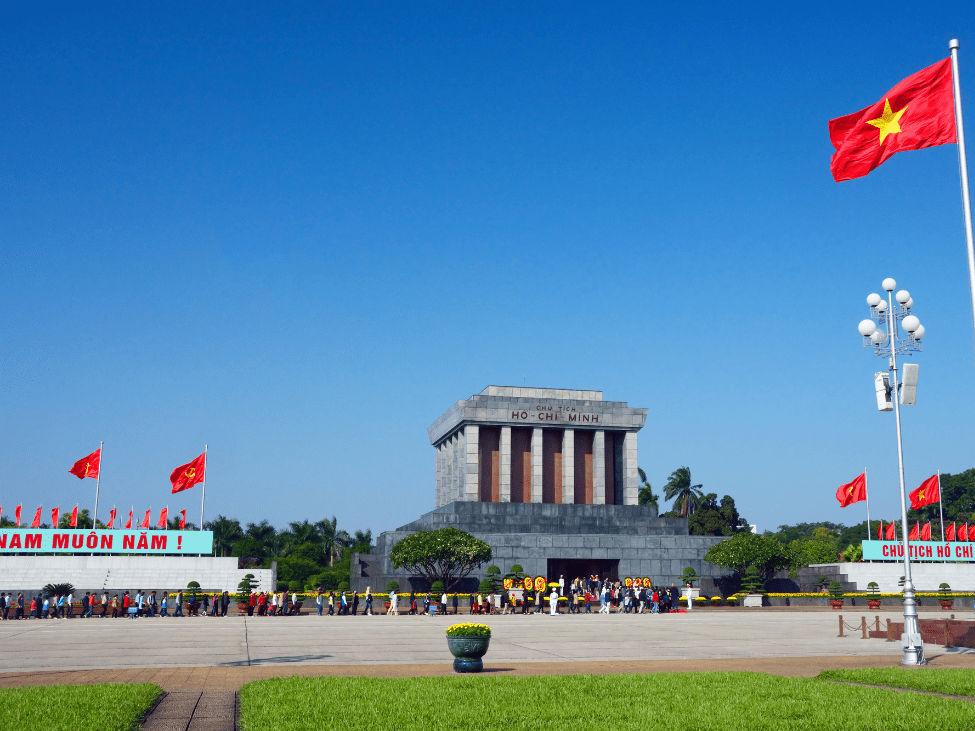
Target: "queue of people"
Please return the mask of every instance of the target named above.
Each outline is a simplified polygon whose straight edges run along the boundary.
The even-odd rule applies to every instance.
[[[226,616],[230,601],[229,592],[213,596],[192,594],[186,596],[181,590],[171,597],[169,592],[143,592],[139,590],[132,594],[128,591],[110,596],[108,592],[86,592],[76,604],[73,592],[55,593],[49,596],[38,595],[26,598],[23,593],[18,593],[17,597],[0,592],[0,620],[67,619],[73,617],[77,605],[79,618],[137,618],[150,617],[187,616]],[[170,607],[174,610],[170,616]],[[186,615],[183,610],[185,603]]]

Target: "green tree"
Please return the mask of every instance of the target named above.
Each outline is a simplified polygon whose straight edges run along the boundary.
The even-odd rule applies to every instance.
[[[92,529],[92,520],[90,512],[86,509],[81,509],[78,514],[77,525],[77,529]],[[59,516],[58,524],[58,528],[70,528],[71,511],[67,511]],[[103,523],[99,521],[98,528],[105,528]]]
[[[321,539],[325,553],[329,558],[330,564],[334,565],[335,558],[341,557],[343,549],[351,544],[352,539],[346,531],[338,529],[337,524],[337,519],[334,515],[331,519],[324,519],[316,523]]]
[[[638,472],[640,481],[640,487],[638,493],[638,505],[648,505],[653,506],[659,514],[659,496],[653,492],[651,485],[648,480],[646,474],[642,468],[638,468]]]
[[[796,539],[789,543],[786,553],[789,558],[789,573],[791,578],[795,579],[798,574],[798,569],[807,567],[812,565],[834,563],[837,559],[837,544],[835,539],[828,535],[821,533],[815,537],[805,537]]]
[[[491,559],[491,549],[488,544],[461,530],[454,528],[445,528],[435,531],[417,531],[395,544],[390,552],[390,560],[395,568],[404,568],[425,578],[431,583],[438,580],[443,581],[448,591],[473,570]]]
[[[351,547],[354,552],[366,554],[371,553],[373,549],[372,542],[372,531],[371,529],[364,531],[356,530],[351,539]]]
[[[709,548],[703,560],[714,565],[732,569],[741,577],[750,566],[755,566],[761,574],[763,582],[769,580],[778,570],[789,565],[790,557],[786,548],[775,538],[767,535],[758,535],[747,532],[741,532]]]
[[[238,520],[228,518],[219,514],[216,519],[205,523],[203,528],[213,532],[214,555],[226,556],[232,551],[233,545],[244,537],[244,532]],[[170,529],[179,529],[179,516],[177,515],[170,522]],[[187,530],[191,525],[187,523]]]
[[[303,588],[310,577],[321,571],[321,567],[316,563],[309,559],[288,556],[277,559],[277,564],[278,580],[288,582],[289,586],[293,585]]]
[[[700,484],[692,486],[691,473],[688,467],[682,466],[673,472],[664,488],[665,499],[674,501],[673,505],[675,508],[679,504],[678,514],[683,517],[687,517],[693,512],[703,495]]]
[[[748,530],[747,522],[741,518],[736,508],[734,499],[725,495],[718,504],[716,493],[709,493],[702,498],[693,514],[689,518],[688,525],[690,535],[730,536],[737,532]]]

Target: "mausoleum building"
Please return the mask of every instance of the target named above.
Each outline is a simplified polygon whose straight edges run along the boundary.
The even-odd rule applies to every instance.
[[[639,478],[638,433],[646,423],[648,409],[629,407],[626,402],[604,401],[602,391],[492,386],[453,405],[428,428],[428,438],[435,450],[434,509],[409,524],[379,535],[375,554],[353,556],[352,588],[361,592],[368,586],[379,592],[394,578],[404,591],[427,589],[424,581],[392,566],[389,556],[394,544],[416,531],[455,527],[470,533],[492,546],[492,563],[505,571],[519,563],[527,574],[571,578],[593,575],[618,580],[628,576],[652,579],[656,585],[674,583],[688,566],[704,577],[714,572],[702,559],[708,548],[722,538],[689,535],[686,518],[659,518],[655,507],[638,505]],[[487,565],[462,588],[471,591],[485,574]]]

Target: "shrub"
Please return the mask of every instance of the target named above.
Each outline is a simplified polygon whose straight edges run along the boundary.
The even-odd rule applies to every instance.
[[[479,593],[486,594],[491,594],[494,590],[494,584],[488,579],[486,578],[480,582],[478,589]]]
[[[202,587],[201,586],[198,582],[194,581],[190,581],[187,585],[187,589],[196,590],[200,589]]]
[[[832,600],[842,600],[843,596],[843,591],[840,582],[836,581],[831,581],[829,585],[829,595]]]
[[[941,583],[938,590],[939,600],[951,600],[951,589],[948,583]]]
[[[436,595],[438,600],[444,592],[444,583],[438,580],[433,582],[431,586],[431,592]]]
[[[69,583],[57,583],[55,584],[48,584],[43,587],[42,592],[44,597],[49,598],[56,594],[61,596],[75,592],[75,587]]]
[[[276,589],[278,592],[283,591],[287,591],[290,587],[289,582],[285,581],[278,581],[276,585]]]
[[[739,603],[739,598],[736,596],[729,596],[726,600],[728,606],[737,606]]]
[[[699,578],[695,570],[691,567],[686,567],[682,575],[681,580],[682,584],[689,584],[692,586]]]
[[[401,588],[398,582],[394,580],[391,581],[386,585],[387,592],[393,591],[397,591]]]
[[[711,604],[714,606],[720,606],[722,602],[722,597],[718,596],[715,596],[711,598]]]
[[[525,569],[519,564],[515,564],[510,567],[509,573],[516,574],[523,574]]]
[[[474,637],[491,637],[491,628],[487,625],[476,623],[459,623],[449,626],[446,630],[447,636]]]
[[[750,566],[745,572],[744,578],[741,583],[743,589],[749,594],[761,594],[763,587],[759,570],[756,566]]]
[[[879,594],[879,585],[875,582],[869,582],[867,586],[867,594],[874,595]]]

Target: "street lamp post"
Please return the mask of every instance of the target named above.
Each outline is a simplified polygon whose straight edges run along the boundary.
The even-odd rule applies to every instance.
[[[901,426],[899,406],[901,402],[901,388],[898,383],[897,354],[910,355],[921,350],[921,340],[926,333],[918,318],[911,313],[913,302],[908,291],[902,290],[893,295],[896,284],[895,279],[887,278],[881,283],[887,294],[887,302],[879,294],[870,294],[867,299],[870,310],[870,319],[862,320],[858,328],[864,339],[864,347],[874,347],[876,356],[889,358],[889,391],[895,412],[904,556],[904,633],[902,637],[904,654],[901,665],[921,665],[925,664],[911,573],[907,508]],[[901,336],[898,325],[905,331],[906,337]]]

